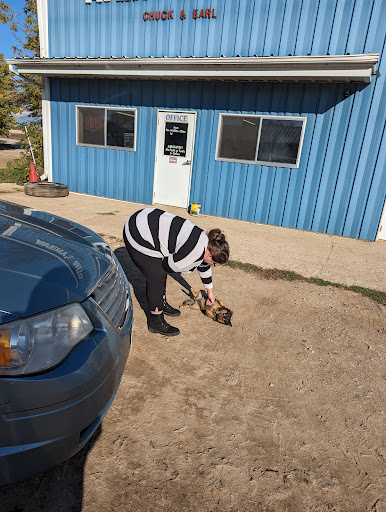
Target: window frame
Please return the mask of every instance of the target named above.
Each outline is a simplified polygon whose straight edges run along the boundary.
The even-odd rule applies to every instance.
[[[215,158],[216,161],[221,161],[254,165],[268,166],[271,167],[294,168],[299,168],[301,154],[302,150],[307,119],[307,117],[301,116],[286,116],[262,114],[234,113],[220,112],[219,116]],[[259,150],[261,131],[264,119],[293,120],[302,121],[302,126],[298,149],[296,164],[288,164],[277,162],[270,162],[262,161],[257,159]],[[222,133],[222,129],[223,125],[222,120],[223,116],[234,116],[243,117],[241,116],[259,118],[259,126],[255,151],[255,159],[253,160],[232,159],[219,156],[220,144]]]
[[[117,150],[135,152],[137,144],[137,108],[113,106],[104,106],[88,104],[75,104],[76,112],[76,145],[82,147],[89,147],[103,149]],[[107,110],[120,111],[132,111],[135,113],[134,126],[134,144],[133,148],[129,148],[125,147],[107,145]],[[102,109],[105,111],[104,120],[104,145],[90,144],[79,142],[79,116],[80,108],[85,108]]]

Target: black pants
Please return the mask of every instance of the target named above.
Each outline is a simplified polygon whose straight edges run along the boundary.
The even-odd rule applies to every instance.
[[[157,307],[159,311],[163,311],[163,301],[166,291],[166,284],[167,274],[162,265],[162,258],[156,258],[145,255],[133,248],[128,241],[124,231],[123,233],[123,238],[127,249],[133,262],[137,266],[144,276],[146,280],[146,295],[150,311],[155,311]]]

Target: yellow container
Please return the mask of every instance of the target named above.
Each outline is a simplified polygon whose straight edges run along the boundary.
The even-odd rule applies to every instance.
[[[199,215],[201,206],[201,204],[196,203],[192,203],[190,207],[190,214],[193,215]]]

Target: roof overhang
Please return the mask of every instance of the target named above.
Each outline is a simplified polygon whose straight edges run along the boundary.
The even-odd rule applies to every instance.
[[[243,57],[223,57],[153,58],[41,58],[8,59],[7,63],[19,74],[29,74],[47,77],[121,78],[144,79],[239,81],[351,82],[360,82],[369,83],[379,59],[379,54],[375,53],[349,55],[295,56]]]

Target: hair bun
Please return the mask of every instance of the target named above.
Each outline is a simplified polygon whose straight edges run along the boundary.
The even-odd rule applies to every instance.
[[[212,256],[214,262],[221,264],[225,264],[229,257],[229,247],[228,243],[225,238],[225,236],[220,229],[216,228],[209,231],[208,236],[208,249]]]
[[[214,229],[212,229],[208,234],[208,236],[209,240],[213,240],[223,242],[221,241],[225,241],[225,236],[221,231],[220,229],[216,228]]]

